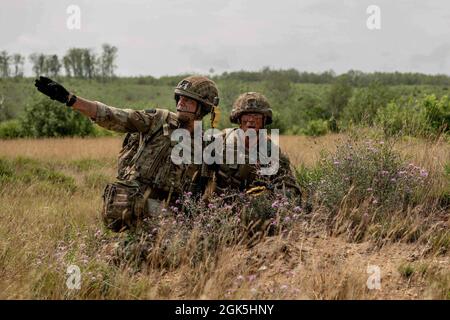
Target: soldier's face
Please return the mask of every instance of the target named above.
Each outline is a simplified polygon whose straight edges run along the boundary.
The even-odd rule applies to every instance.
[[[264,119],[263,115],[259,114],[252,113],[248,113],[241,116],[240,121],[240,127],[244,132],[248,129],[253,129],[257,132],[259,131],[258,130],[263,128],[264,124]]]
[[[177,114],[180,120],[182,121],[186,121],[195,120],[196,118],[197,109],[198,105],[197,101],[194,100],[190,98],[184,96],[180,96],[180,97],[177,104]]]

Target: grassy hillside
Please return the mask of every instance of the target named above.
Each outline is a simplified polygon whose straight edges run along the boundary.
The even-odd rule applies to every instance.
[[[415,139],[403,139],[395,143],[395,149],[405,156],[404,160],[427,170],[428,178],[426,196],[420,203],[404,210],[398,208],[391,212],[371,211],[366,226],[356,218],[370,208],[364,200],[361,206],[349,207],[349,194],[345,196],[336,213],[330,213],[322,206],[314,206],[312,213],[300,212],[296,221],[277,236],[265,237],[251,247],[242,242],[229,245],[223,243],[196,260],[192,253],[199,250],[201,243],[195,230],[184,233],[183,228],[176,223],[175,230],[170,216],[161,218],[162,237],[155,247],[148,267],[138,271],[132,264],[124,263],[117,265],[113,264],[110,244],[124,238],[103,229],[99,216],[102,203],[101,194],[105,183],[114,180],[116,172],[116,157],[122,141],[118,137],[101,138],[29,139],[0,141],[0,197],[1,209],[0,240],[0,298],[83,299],[164,299],[168,298],[245,299],[395,299],[450,299],[449,212],[426,204],[449,185],[450,173],[450,145],[442,141],[433,142]],[[281,136],[281,148],[287,152],[295,166],[302,169],[303,181],[306,172],[312,177],[323,157],[321,150],[335,154],[337,147],[347,140],[347,135],[329,135],[319,138]],[[66,286],[68,265],[77,265],[81,271],[81,290],[69,290]],[[381,273],[381,290],[370,290],[366,285],[369,276],[368,265],[379,266]],[[221,227],[227,231],[217,231],[210,234],[211,239],[229,236],[233,230]],[[176,240],[183,235],[187,236],[187,245],[182,245]],[[355,231],[362,231],[364,235],[355,237]],[[363,179],[368,179],[364,172],[359,172]],[[162,248],[165,240],[170,247]]]
[[[51,101],[35,90],[32,78],[0,79],[0,252],[0,298],[97,299],[164,299],[168,298],[247,299],[346,299],[387,298],[450,299],[450,130],[450,100],[448,96],[449,77],[408,74],[350,74],[343,76],[305,74],[264,71],[254,73],[240,72],[215,76],[220,92],[222,114],[219,127],[230,127],[228,116],[233,102],[241,92],[260,91],[268,97],[274,111],[273,127],[281,130],[281,147],[290,157],[303,191],[303,208],[295,206],[281,199],[269,203],[265,197],[234,206],[233,211],[218,198],[205,207],[200,203],[189,203],[196,212],[191,221],[171,210],[151,220],[159,234],[118,235],[105,230],[99,216],[104,185],[115,179],[118,152],[122,141],[120,136],[47,138],[41,137],[64,135],[45,122],[67,129],[70,123],[59,123],[70,117],[74,136],[81,122],[66,107]],[[144,109],[158,107],[174,109],[173,89],[183,76],[173,77],[114,78],[107,81],[67,78],[56,79],[75,94],[121,108]],[[270,220],[275,236],[255,232],[246,222],[261,206],[274,215]],[[81,290],[69,290],[66,285],[68,266],[75,264],[81,269]],[[381,291],[367,288],[370,271],[367,266],[376,266],[381,272]],[[126,241],[133,244],[134,253],[118,261],[114,244]],[[155,237],[146,266],[137,266],[132,258],[148,249],[147,237]],[[108,135],[83,119],[90,127],[83,127],[87,135]],[[25,126],[35,129],[44,126],[49,134],[26,134]]]
[[[341,88],[333,83],[317,84],[292,82],[285,78],[278,78],[262,80],[229,78],[225,76],[218,76],[214,78],[219,87],[221,100],[220,105],[222,112],[220,123],[221,128],[230,126],[228,118],[232,103],[240,93],[248,91],[259,91],[266,95],[273,106],[275,118],[273,127],[279,128],[281,132],[295,134],[307,129],[312,120],[328,120],[334,112],[341,126],[345,126],[349,121],[353,121],[352,116],[356,109],[364,111],[370,100],[364,99],[364,94],[373,90],[377,94],[382,91],[386,96],[375,105],[377,109],[386,105],[389,101],[402,98],[418,98],[428,94],[435,94],[438,98],[448,93],[448,87],[440,85],[396,85],[384,86],[380,84],[380,88],[369,88],[362,86],[350,86],[349,93],[341,92]],[[58,79],[65,87],[79,95],[93,100],[97,100],[113,106],[140,109],[159,107],[168,108],[174,111],[173,89],[182,76],[155,79],[150,77],[132,78],[118,78],[106,81],[68,78],[62,78]],[[0,79],[0,122],[6,120],[19,117],[23,113],[25,106],[31,105],[40,99],[42,95],[34,89],[34,78],[20,78],[16,79]],[[334,105],[340,100],[342,100],[338,106]]]

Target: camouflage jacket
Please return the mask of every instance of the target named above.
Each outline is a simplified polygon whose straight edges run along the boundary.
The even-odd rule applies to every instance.
[[[272,192],[281,193],[290,198],[297,198],[300,202],[301,194],[301,190],[294,176],[290,166],[290,162],[287,156],[280,151],[279,156],[279,170],[273,175],[262,175],[257,172],[261,168],[261,164],[248,164],[249,160],[248,155],[248,150],[246,150],[245,159],[246,164],[221,164],[216,166],[215,171],[215,179],[214,184],[215,192],[219,194],[228,190],[233,190],[246,191],[254,187],[263,186]],[[234,139],[235,153],[235,160],[237,151],[237,139],[239,139],[236,133],[236,128],[232,129],[225,129],[223,132],[223,139],[225,144],[227,138]],[[270,151],[270,138],[267,144]]]
[[[96,116],[93,121],[106,129],[128,133],[124,140],[119,156],[118,167],[118,180],[130,183],[137,183],[142,186],[153,188],[150,198],[165,200],[169,197],[173,200],[184,191],[191,191],[195,179],[201,166],[193,164],[186,164],[176,165],[171,160],[171,151],[176,142],[171,142],[171,133],[180,126],[176,114],[163,109],[153,109],[142,111],[115,108],[96,101],[98,107]]]

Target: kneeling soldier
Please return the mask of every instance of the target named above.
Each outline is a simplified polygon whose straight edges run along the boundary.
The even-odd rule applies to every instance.
[[[280,194],[292,200],[300,206],[301,200],[301,190],[290,167],[290,162],[287,156],[280,152],[277,161],[279,159],[278,170],[275,174],[269,175],[263,175],[258,172],[264,164],[259,163],[255,164],[249,164],[249,150],[253,147],[250,145],[252,142],[248,135],[244,137],[238,134],[238,129],[246,132],[250,129],[256,130],[256,138],[257,148],[261,146],[260,136],[258,134],[259,130],[272,123],[272,110],[268,101],[264,95],[256,92],[248,92],[240,95],[234,103],[230,117],[232,123],[240,124],[238,128],[228,128],[223,131],[223,142],[233,141],[235,159],[237,158],[239,152],[244,152],[245,164],[220,164],[215,168],[215,180],[209,184],[214,184],[215,192],[219,194],[231,190],[237,190],[251,194],[256,194],[259,192],[269,192],[273,194]],[[270,145],[272,142],[268,137],[266,143],[268,154],[272,148]],[[245,146],[242,150],[236,147],[240,144]],[[260,150],[256,149],[261,156]],[[246,141],[237,141],[241,139]]]
[[[174,205],[176,200],[183,192],[192,190],[201,192],[202,186],[197,185],[202,183],[201,165],[195,164],[184,164],[176,165],[171,160],[171,152],[175,143],[171,141],[171,133],[178,128],[185,128],[193,134],[195,120],[200,120],[217,106],[219,101],[217,85],[211,80],[202,76],[191,76],[181,81],[175,89],[174,94],[176,104],[177,114],[164,109],[153,109],[140,111],[129,109],[121,109],[109,106],[97,101],[92,101],[76,96],[68,91],[61,85],[49,78],[41,77],[34,83],[38,90],[51,98],[69,106],[85,115],[104,128],[120,132],[127,132],[119,158],[119,169],[117,181],[106,186],[103,196],[104,202],[102,213],[103,220],[107,227],[115,231],[134,229],[143,218],[158,213],[161,209],[170,205]]]

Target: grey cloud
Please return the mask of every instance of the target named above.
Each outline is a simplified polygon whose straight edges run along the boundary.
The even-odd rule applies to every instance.
[[[205,72],[212,68],[219,72],[239,69],[256,70],[266,66],[314,71],[321,71],[332,68],[339,73],[349,69],[424,72],[430,73],[449,72],[449,44],[448,37],[450,9],[450,2],[442,0],[419,1],[363,0],[320,0],[285,0],[278,2],[271,0],[177,0],[173,1],[159,0],[61,0],[16,0],[3,2],[0,14],[0,50],[29,54],[35,51],[63,55],[69,47],[90,47],[99,51],[102,43],[107,42],[118,47],[119,53],[117,74],[123,75],[150,74],[156,76],[194,71]],[[82,10],[82,30],[70,33],[65,26],[65,8],[71,3],[79,4]],[[366,7],[374,3],[381,7],[382,29],[378,31],[371,31],[366,28]]]
[[[193,46],[183,46],[180,50],[180,54],[188,54],[190,66],[194,69],[203,70],[208,70],[212,68],[223,71],[231,69],[230,58],[234,57],[234,53],[232,50],[224,48],[216,51],[211,51],[207,52]]]
[[[435,72],[446,73],[450,73],[448,66],[449,61],[450,63],[450,43],[446,43],[437,47],[432,50],[430,54],[427,55],[423,54],[416,54],[411,57],[411,64],[415,67],[423,65],[427,65],[432,66]]]

